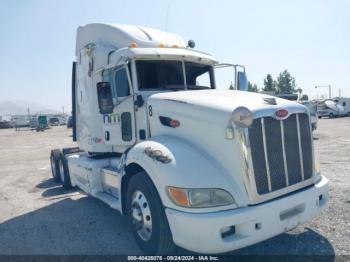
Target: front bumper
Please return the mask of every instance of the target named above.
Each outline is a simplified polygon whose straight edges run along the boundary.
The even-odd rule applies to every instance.
[[[320,213],[328,201],[328,179],[323,176],[320,181],[311,187],[290,195],[258,205],[239,208],[232,210],[209,213],[191,213],[179,211],[167,208],[166,213],[175,244],[189,250],[201,253],[221,253],[245,247],[267,239],[292,229],[299,225],[308,221]],[[234,233],[227,235],[224,238],[221,233],[234,226]]]

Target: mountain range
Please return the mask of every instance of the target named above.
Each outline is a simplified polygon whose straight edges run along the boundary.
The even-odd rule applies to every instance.
[[[31,115],[32,114],[41,113],[44,114],[58,114],[63,112],[60,112],[60,111],[48,108],[44,106],[27,101],[17,100],[15,101],[0,101],[0,115],[21,115],[28,114],[28,108]]]

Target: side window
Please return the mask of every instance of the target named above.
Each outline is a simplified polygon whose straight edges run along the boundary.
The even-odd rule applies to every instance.
[[[346,102],[343,102],[343,106],[346,106]]]
[[[125,69],[121,69],[117,71],[116,70],[114,77],[114,95],[119,98],[120,97],[130,96],[130,91],[128,79],[126,70]]]
[[[213,88],[212,81],[213,83],[212,74],[211,76],[212,67],[207,65],[194,63],[190,62],[185,62],[186,72],[186,79],[187,85],[189,89],[197,87],[202,88]]]

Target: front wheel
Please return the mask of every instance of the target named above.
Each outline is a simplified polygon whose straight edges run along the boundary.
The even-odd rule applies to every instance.
[[[128,214],[135,239],[138,245],[143,252],[147,254],[168,254],[173,250],[175,246],[173,242],[171,233],[162,203],[160,199],[157,191],[152,182],[145,172],[140,172],[131,178],[128,186],[127,195],[127,214]]]

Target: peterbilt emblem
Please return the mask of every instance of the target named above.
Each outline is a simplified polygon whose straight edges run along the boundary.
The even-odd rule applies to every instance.
[[[287,117],[289,113],[288,110],[284,109],[281,109],[275,112],[275,114],[276,118],[281,119],[285,118]]]

